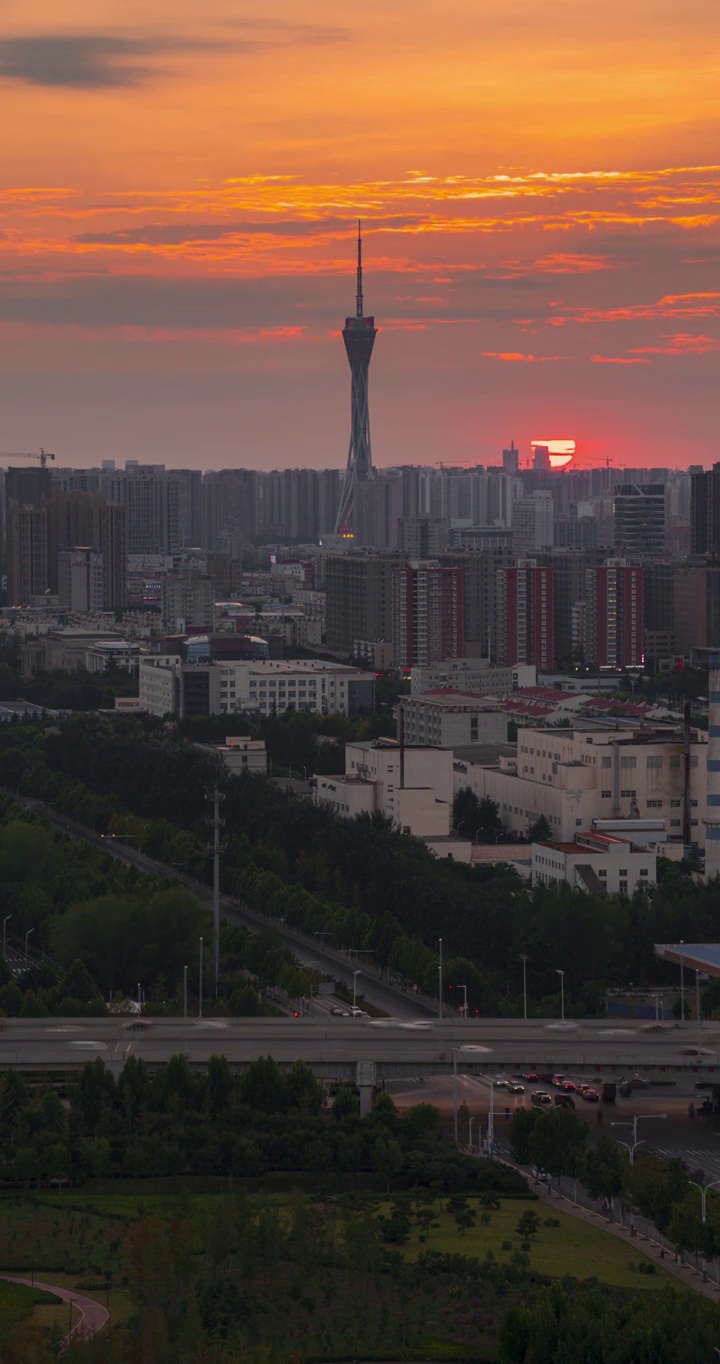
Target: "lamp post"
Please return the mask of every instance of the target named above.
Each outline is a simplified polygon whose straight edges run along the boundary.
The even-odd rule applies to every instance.
[[[454,1139],[456,1146],[458,1142],[458,1097],[457,1074],[457,1048],[453,1048],[452,1056],[453,1064],[453,1096],[454,1118]]]
[[[13,917],[12,914],[8,914],[3,921],[3,957],[6,958],[6,926],[8,921]]]
[[[183,1015],[184,1019],[187,1019],[187,993],[188,971],[188,967],[186,964],[183,969]]]
[[[685,1002],[684,979],[684,954],[682,950],[684,946],[684,940],[680,940],[680,946],[681,950],[680,957],[680,980],[681,1002],[680,1019],[681,1023],[684,1022],[685,1016]]]
[[[359,969],[353,971],[353,1010],[356,1006],[357,976],[363,973]]]
[[[488,1157],[492,1159],[494,1139],[494,1086],[492,1080],[490,1082],[490,1105],[488,1119],[488,1130],[487,1134],[488,1152]]]
[[[199,943],[199,997],[198,1018],[202,1018],[203,998],[203,938],[200,936]]]
[[[556,974],[560,975],[561,989],[561,1018],[564,1022],[565,1017],[564,994],[564,979],[565,971],[562,969],[556,969]]]
[[[618,1140],[629,1152],[630,1158],[630,1164],[633,1165],[635,1152],[639,1145],[644,1144],[644,1139],[638,1139],[637,1134],[637,1125],[640,1120],[667,1120],[667,1113],[657,1114],[647,1114],[635,1115],[632,1121],[622,1122],[612,1122],[611,1127],[631,1127],[633,1131],[633,1140],[632,1145]]]
[[[438,958],[438,1019],[442,1022],[443,1014],[443,941],[440,937],[438,940],[439,949]]]
[[[706,1216],[707,1196],[708,1191],[720,1185],[720,1178],[704,1186],[692,1180],[687,1181],[701,1193],[701,1221],[704,1225],[707,1220]],[[702,1278],[703,1282],[707,1282],[707,1258],[704,1250],[703,1253],[703,1259]]]
[[[469,1129],[468,1146],[470,1151],[472,1151],[472,1134],[474,1119],[472,1115],[469,1118]]]
[[[468,1015],[467,992],[467,985],[457,985],[456,988],[463,991],[464,995],[464,1003],[460,1008],[463,1013],[464,1019],[467,1020]]]
[[[28,953],[28,943],[30,935],[35,931],[35,927],[29,929],[26,933],[25,938],[25,962],[27,966],[29,958]]]
[[[700,1007],[700,974],[699,969],[696,968],[696,1023],[699,1030],[702,1026]]]
[[[527,1019],[527,995],[526,970],[527,954],[521,954],[521,958],[523,965],[523,1017],[526,1022]]]

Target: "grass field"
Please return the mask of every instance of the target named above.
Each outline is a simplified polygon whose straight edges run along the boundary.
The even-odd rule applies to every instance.
[[[489,1225],[480,1225],[480,1210],[476,1200],[468,1199],[469,1205],[478,1211],[477,1225],[461,1235],[452,1217],[446,1213],[440,1214],[438,1227],[432,1230],[427,1242],[421,1243],[419,1229],[413,1228],[412,1237],[403,1250],[412,1258],[425,1248],[483,1258],[490,1249],[499,1262],[509,1260],[512,1250],[503,1250],[501,1243],[511,1241],[513,1250],[519,1249],[522,1239],[514,1229],[526,1208],[536,1212],[541,1219],[541,1227],[531,1243],[530,1257],[532,1269],[544,1276],[557,1277],[569,1275],[580,1280],[594,1278],[612,1287],[646,1289],[659,1289],[676,1280],[658,1265],[654,1275],[641,1274],[629,1266],[645,1259],[640,1245],[632,1247],[598,1227],[588,1226],[572,1216],[534,1201],[505,1200],[498,1211],[491,1211]],[[549,1215],[559,1220],[559,1227],[547,1227],[542,1224]]]
[[[0,1345],[13,1339],[18,1326],[32,1315],[44,1327],[50,1331],[54,1328],[68,1329],[68,1310],[60,1300],[40,1289],[0,1281]]]

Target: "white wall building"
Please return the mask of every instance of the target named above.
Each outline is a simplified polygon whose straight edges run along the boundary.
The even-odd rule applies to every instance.
[[[645,846],[638,846],[630,840],[596,832],[576,834],[571,842],[545,842],[532,844],[532,885],[566,883],[576,889],[591,893],[603,892],[630,897],[637,888],[646,889],[656,884],[656,853]]]
[[[505,712],[483,697],[452,689],[437,689],[402,699],[398,707],[398,724],[402,713],[404,740],[407,745],[427,745],[440,748],[451,748],[469,745],[507,741],[508,720]]]
[[[233,714],[255,709],[265,715],[292,710],[306,710],[312,713],[349,715],[374,709],[374,676],[345,664],[335,664],[322,660],[305,659],[301,660],[229,660],[201,666],[218,678],[218,709],[205,713]],[[165,704],[173,695],[174,679],[179,676],[178,669],[199,675],[199,665],[182,665],[179,656],[163,655],[140,660],[140,697],[151,714],[162,715],[174,712],[174,706]]]
[[[103,556],[97,550],[87,547],[60,549],[58,556],[58,603],[60,609],[85,614],[101,611],[103,604],[104,587]]]
[[[381,813],[402,831],[421,838],[447,838],[450,832],[452,816],[453,776],[452,754],[448,751],[426,748],[401,748],[396,740],[381,739],[347,745],[345,752],[345,774],[336,776],[317,776],[314,797],[316,803],[328,803],[340,815],[350,818],[361,813]]]
[[[267,752],[264,740],[251,739],[247,736],[228,736],[224,745],[212,745],[198,744],[197,746],[219,757],[232,775],[240,775],[246,772],[252,774],[266,775],[268,770]]]
[[[455,791],[469,786],[481,800],[486,795],[498,804],[501,821],[512,831],[523,834],[540,815],[546,816],[557,839],[570,842],[578,831],[592,827],[593,821],[619,818],[664,819],[669,838],[681,839],[683,830],[684,770],[682,733],[673,729],[659,730],[647,728],[634,731],[625,729],[571,730],[549,728],[519,729],[516,756],[490,764],[456,760],[454,766]],[[691,838],[703,846],[707,783],[705,759],[707,736],[701,731],[691,731],[688,794]]]
[[[493,665],[489,660],[478,658],[447,659],[440,663],[413,667],[411,673],[411,695],[420,694],[443,687],[455,688],[460,691],[487,696],[502,696],[513,690],[513,668]]]

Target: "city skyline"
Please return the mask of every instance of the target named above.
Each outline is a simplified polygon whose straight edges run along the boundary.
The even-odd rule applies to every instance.
[[[672,3],[638,0],[630,17],[617,0],[598,10],[584,0],[507,5],[459,0],[439,31],[434,7],[420,0],[386,9],[373,1],[341,25],[326,0],[312,0],[299,24],[286,0],[277,0],[260,17],[219,0],[200,18],[188,3],[135,6],[69,0],[61,23],[44,0],[5,15],[0,36],[0,79],[14,141],[3,155],[0,320],[4,450],[53,449],[64,466],[130,459],[188,467],[343,467],[347,450],[347,368],[339,330],[352,305],[356,220],[363,217],[367,303],[380,328],[373,368],[373,464],[494,464],[512,436],[525,455],[538,434],[576,439],[575,468],[612,460],[617,467],[709,465],[715,456],[715,393],[720,332],[716,78],[720,17],[708,0],[688,0],[681,17]]]

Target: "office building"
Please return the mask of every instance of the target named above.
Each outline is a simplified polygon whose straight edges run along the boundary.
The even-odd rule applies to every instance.
[[[381,814],[402,832],[422,838],[448,838],[451,826],[453,787],[453,756],[451,751],[419,747],[401,749],[397,741],[386,739],[346,744],[344,775],[316,776],[314,797],[316,804],[328,804],[339,816],[351,818],[358,814]]]
[[[570,842],[551,841],[532,844],[532,884],[556,885],[562,883],[587,893],[619,895],[626,898],[633,895],[636,890],[647,891],[657,883],[657,857],[655,851],[645,846],[636,844],[630,839],[593,831],[576,834]]]
[[[518,566],[499,569],[496,578],[497,605],[496,612],[498,633],[497,642],[497,658],[500,663],[511,667],[517,664],[532,664],[541,669],[547,670],[555,666],[554,612],[554,569],[538,565],[534,560],[519,561]]]
[[[514,476],[518,474],[519,468],[519,450],[515,447],[513,439],[510,449],[503,449],[502,456],[502,465],[504,473]]]
[[[690,554],[720,558],[720,463],[715,463],[709,471],[695,468],[691,475],[690,510]]]
[[[192,711],[197,714],[234,714],[255,710],[265,716],[298,710],[319,714],[339,714],[348,715],[373,713],[375,676],[350,666],[313,659],[291,660],[241,660],[229,659],[210,661],[200,655],[197,662],[184,662],[181,652],[142,658],[139,671],[141,704],[151,714],[161,716],[172,712],[183,715],[188,696],[193,707],[201,706],[204,697],[211,709]],[[200,679],[196,686],[191,682],[195,671]]]
[[[478,657],[462,657],[458,659],[448,659],[426,666],[414,666],[411,673],[411,696],[444,688],[486,696],[501,697],[513,690],[513,667],[502,667],[492,664],[490,660]]]
[[[505,712],[480,696],[450,688],[441,688],[401,698],[398,707],[398,734],[402,733],[405,744],[445,748],[454,748],[477,744],[503,743],[507,741],[508,720]]]
[[[417,560],[405,567],[394,569],[392,585],[392,636],[395,665],[402,668],[411,668],[416,665],[425,666],[449,657],[461,657],[464,651],[463,580],[462,569],[439,567],[436,561]]]

